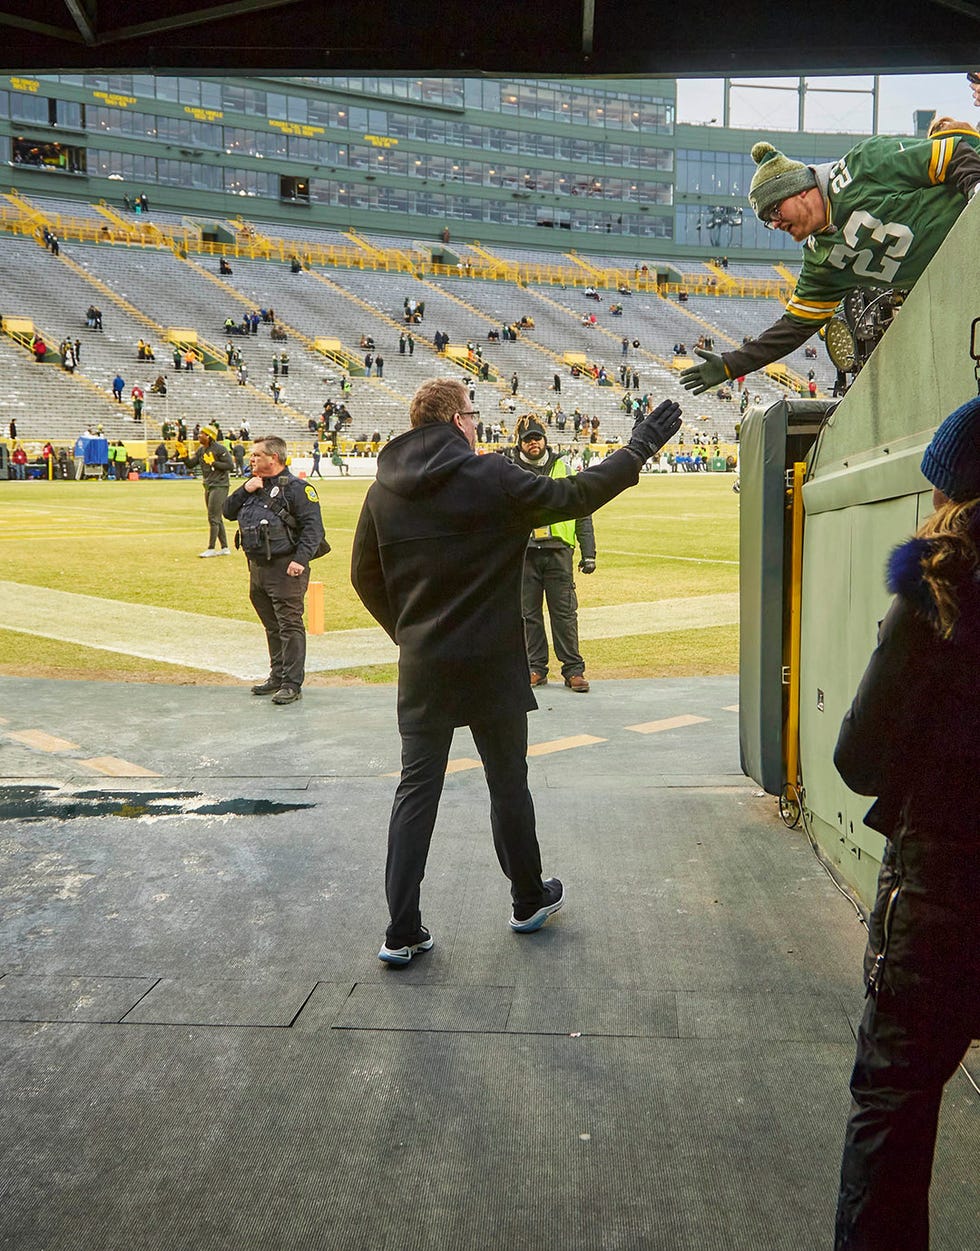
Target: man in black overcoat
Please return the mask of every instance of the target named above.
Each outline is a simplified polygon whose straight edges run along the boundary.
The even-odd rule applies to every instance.
[[[434,943],[421,921],[420,889],[455,727],[468,725],[484,766],[491,802],[491,825],[497,858],[511,883],[513,930],[524,933],[539,929],[564,903],[563,883],[554,878],[543,881],[532,800],[527,785],[527,712],[538,707],[530,688],[521,605],[522,570],[528,533],[535,527],[589,514],[638,481],[640,467],[680,428],[680,407],[667,401],[635,427],[629,443],[588,472],[559,480],[530,474],[502,456],[474,454],[477,413],[463,384],[447,378],[426,381],[410,403],[411,430],[388,443],[379,455],[377,479],[368,490],[353,541],[352,583],[363,603],[399,647],[398,719],[402,742],[402,770],[390,818],[386,878],[390,923],[378,958],[402,966]]]

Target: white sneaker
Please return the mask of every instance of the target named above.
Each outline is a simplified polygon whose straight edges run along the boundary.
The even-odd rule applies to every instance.
[[[207,558],[216,556],[219,554],[217,550],[209,548],[199,554],[201,558]]]
[[[231,556],[231,550],[227,547],[222,547],[218,552],[219,555],[224,556]]]

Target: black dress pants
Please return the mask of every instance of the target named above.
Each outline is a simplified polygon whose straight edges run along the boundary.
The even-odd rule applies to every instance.
[[[310,576],[309,565],[300,576],[292,577],[285,572],[293,557],[286,555],[267,565],[250,560],[250,600],[265,629],[270,657],[270,678],[279,681],[281,686],[302,687],[305,674],[306,634],[303,618],[304,602]]]
[[[388,947],[399,947],[419,940],[421,927],[420,893],[430,842],[441,796],[454,728],[439,727],[402,731],[402,770],[390,817],[386,871],[386,892],[391,921],[385,938]],[[538,905],[545,899],[532,798],[527,785],[527,716],[522,712],[471,724],[470,729],[483,765],[490,797],[493,843],[501,868],[511,883],[511,892],[515,905]]]

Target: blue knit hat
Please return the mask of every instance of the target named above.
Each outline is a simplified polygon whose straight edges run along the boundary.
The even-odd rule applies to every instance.
[[[959,502],[980,497],[980,397],[976,397],[958,408],[942,422],[925,451],[921,464],[922,473],[930,482],[952,500]]]

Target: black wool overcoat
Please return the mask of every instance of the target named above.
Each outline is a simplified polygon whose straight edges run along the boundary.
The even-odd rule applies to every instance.
[[[414,428],[387,444],[379,455],[377,480],[368,490],[354,537],[351,578],[362,602],[399,647],[398,717],[401,729],[465,725],[497,715],[526,711],[538,707],[530,690],[521,607],[522,570],[529,533],[532,528],[589,514],[639,480],[639,461],[623,448],[584,473],[557,480],[531,474],[499,454],[476,455],[456,426],[440,423]]]

